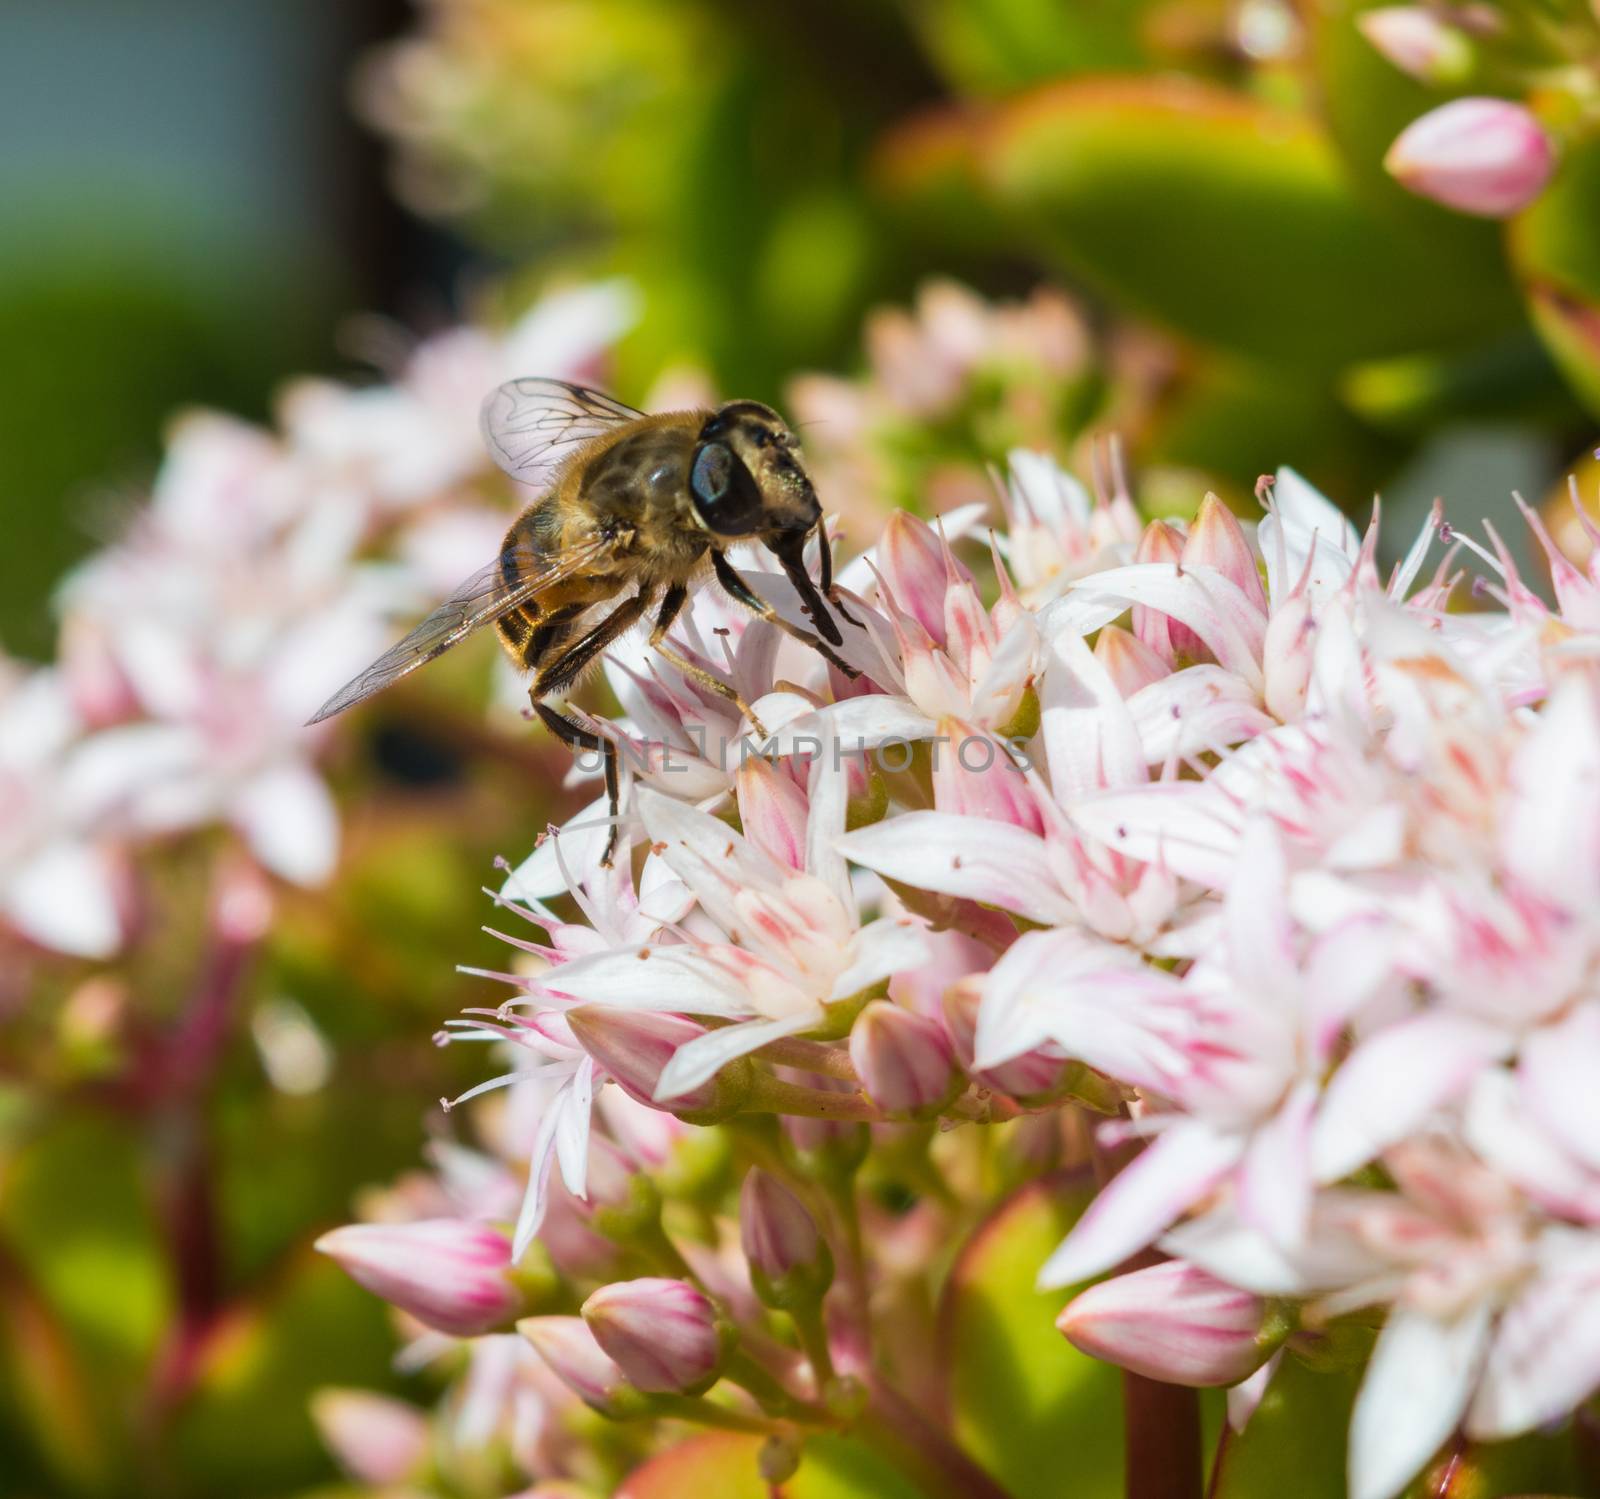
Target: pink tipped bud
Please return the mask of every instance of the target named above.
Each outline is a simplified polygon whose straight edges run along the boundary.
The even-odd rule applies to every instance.
[[[916,620],[934,642],[943,643],[946,629],[946,594],[952,571],[961,582],[971,583],[971,571],[954,559],[936,528],[905,510],[894,510],[876,546],[877,567],[898,608]]]
[[[1254,552],[1237,518],[1216,495],[1208,493],[1202,502],[1184,545],[1182,559],[1185,565],[1203,565],[1215,568],[1241,589],[1249,600],[1265,615],[1267,608],[1267,600]]]
[[[833,1278],[833,1258],[810,1213],[794,1194],[766,1172],[753,1168],[745,1178],[740,1197],[741,1244],[750,1267],[752,1285],[763,1303],[782,1308],[819,1300]]]
[[[1135,606],[1131,612],[1133,632],[1140,641],[1169,667],[1175,665],[1179,654],[1192,655],[1199,642],[1187,628],[1179,625],[1163,612],[1144,606]],[[1182,559],[1184,535],[1168,522],[1156,520],[1150,522],[1141,537],[1135,556],[1136,563],[1180,563]]]
[[[761,756],[753,756],[740,765],[735,777],[735,791],[741,824],[745,837],[786,867],[800,872],[805,869],[808,808],[806,798],[792,777],[780,771]]]
[[[1240,1382],[1267,1361],[1280,1339],[1268,1330],[1269,1308],[1264,1299],[1233,1287],[1183,1262],[1171,1261],[1114,1277],[1082,1292],[1059,1314],[1056,1326],[1079,1350],[1155,1380],[1191,1386],[1224,1386]]]
[[[883,999],[868,1004],[856,1020],[850,1034],[849,1053],[865,1093],[889,1115],[907,1117],[932,1116],[951,1100],[962,1082],[951,1047],[941,1027],[935,1022]]]
[[[533,1347],[553,1373],[588,1405],[605,1415],[620,1415],[638,1402],[638,1395],[616,1363],[604,1352],[581,1316],[541,1316],[526,1318],[517,1323],[517,1330]]]
[[[318,1391],[310,1401],[311,1415],[325,1445],[342,1468],[359,1483],[374,1486],[399,1486],[417,1477],[427,1455],[431,1431],[426,1413],[410,1403],[364,1390],[331,1388]]]
[[[1105,667],[1119,693],[1125,698],[1170,674],[1170,668],[1164,660],[1130,632],[1117,625],[1107,625],[1100,630],[1094,650],[1095,655]]]
[[[1459,82],[1469,75],[1474,63],[1474,49],[1466,34],[1423,6],[1400,5],[1367,10],[1356,17],[1355,25],[1369,43],[1392,65],[1420,81],[1435,85],[1446,85]]]
[[[356,1224],[336,1229],[318,1238],[314,1247],[332,1258],[359,1284],[435,1329],[455,1336],[471,1337],[506,1328],[524,1309],[524,1297],[510,1276],[511,1242],[504,1234],[482,1223],[449,1218],[392,1224]]]
[[[977,1082],[1014,1098],[1025,1100],[1050,1096],[1060,1087],[1070,1063],[1037,1051],[1026,1053],[990,1069],[975,1070],[972,1065],[975,1048],[977,1017],[981,1002],[982,977],[975,976],[958,982],[945,991],[942,1003],[944,1022],[958,1060]]]
[[[936,808],[943,812],[1009,823],[1036,833],[1043,833],[1042,817],[1036,800],[1005,746],[979,728],[951,717],[941,720],[934,747],[932,778]]]
[[[1410,191],[1464,213],[1491,218],[1510,218],[1540,195],[1554,167],[1553,144],[1530,112],[1521,106],[1502,99],[1474,97],[1452,101],[1415,120],[1394,142],[1385,158],[1385,168]]]
[[[596,1342],[636,1388],[649,1392],[700,1393],[715,1381],[724,1359],[725,1342],[713,1305],[703,1293],[682,1280],[646,1278],[606,1285],[589,1297],[580,1312]]]
[[[654,1095],[663,1069],[681,1046],[707,1033],[703,1025],[679,1015],[616,1009],[591,1004],[568,1010],[566,1018],[576,1040],[634,1100],[653,1108],[663,1108]],[[736,1107],[748,1068],[735,1063],[724,1069],[714,1079],[671,1100],[671,1112],[681,1114],[705,1114]]]

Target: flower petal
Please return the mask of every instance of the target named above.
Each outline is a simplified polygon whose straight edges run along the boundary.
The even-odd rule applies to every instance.
[[[729,1062],[758,1049],[769,1042],[804,1030],[816,1024],[821,1014],[802,1013],[771,1020],[752,1020],[710,1031],[679,1047],[662,1071],[654,1095],[657,1101],[666,1102],[691,1091],[709,1080]]]
[[[1357,1398],[1351,1425],[1349,1455],[1350,1499],[1394,1499],[1456,1426],[1478,1375],[1488,1338],[1491,1306],[1480,1299],[1455,1319],[1438,1319],[1400,1305],[1393,1308],[1377,1343]]]
[[[233,819],[264,866],[284,878],[300,885],[317,885],[331,876],[337,857],[339,829],[337,810],[324,782],[306,765],[289,763],[267,771],[242,788],[233,805]]]
[[[108,852],[74,841],[63,840],[45,846],[12,870],[0,889],[0,910],[30,939],[58,951],[88,958],[107,958],[120,946],[123,934],[116,895],[115,865]]]
[[[552,990],[578,1001],[600,1003],[611,1007],[729,1017],[749,1014],[750,1001],[726,970],[686,945],[642,946],[577,958],[542,976]]]
[[[1071,1285],[1108,1270],[1150,1242],[1190,1206],[1208,1193],[1238,1160],[1241,1145],[1238,1138],[1219,1134],[1200,1122],[1189,1120],[1174,1124],[1114,1178],[1093,1203],[1040,1271],[1038,1285],[1043,1289]]]
[[[1335,1073],[1326,1090],[1313,1135],[1313,1168],[1318,1181],[1334,1181],[1360,1167],[1389,1145],[1411,1133],[1430,1113],[1467,1087],[1478,1072],[1509,1050],[1504,1033],[1467,1017],[1436,1011],[1400,1021],[1365,1039]]]
[[[972,899],[1050,924],[1070,920],[1074,912],[1052,876],[1046,842],[1026,830],[989,820],[914,810],[841,836],[836,845],[846,857],[886,877],[920,888]]]

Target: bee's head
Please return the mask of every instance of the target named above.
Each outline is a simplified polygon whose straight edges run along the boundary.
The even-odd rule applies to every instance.
[[[702,426],[691,469],[690,496],[700,522],[716,536],[777,538],[787,535],[804,536],[816,527],[822,511],[802,462],[797,439],[774,410],[754,401],[737,401],[723,406]]]

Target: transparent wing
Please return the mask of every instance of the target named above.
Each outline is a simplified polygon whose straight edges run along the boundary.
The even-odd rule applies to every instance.
[[[539,486],[550,483],[564,462],[588,441],[618,426],[644,418],[645,414],[594,390],[555,379],[523,378],[500,385],[486,400],[481,411],[481,427],[486,445],[497,466],[519,482]]]
[[[514,547],[472,576],[413,630],[335,694],[308,720],[308,726],[325,720],[361,702],[438,657],[472,633],[566,579],[580,573],[601,558],[613,544],[608,539],[598,538],[563,551],[558,558],[543,557],[526,547]],[[514,582],[507,582],[508,564]]]

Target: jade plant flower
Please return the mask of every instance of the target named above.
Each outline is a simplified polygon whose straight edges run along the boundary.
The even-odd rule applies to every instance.
[[[882,1446],[929,1492],[998,1495],[995,1476],[937,1425],[958,1361],[923,1376],[909,1306],[949,1296],[942,1326],[962,1327],[962,1258],[939,1292],[945,1243],[992,1172],[1072,1205],[1064,1238],[1025,1267],[1045,1291],[1112,1277],[1069,1298],[1057,1324],[1081,1353],[1171,1385],[1227,1385],[1235,1442],[1249,1444],[1265,1391],[1292,1403],[1315,1367],[1360,1370],[1346,1466],[1352,1499],[1393,1499],[1433,1460],[1470,1463],[1478,1443],[1554,1430],[1600,1386],[1600,1164],[1587,1074],[1600,1064],[1600,646],[1595,574],[1552,553],[1553,603],[1524,581],[1493,531],[1482,544],[1434,514],[1386,579],[1377,570],[1377,519],[1362,532],[1292,470],[1264,484],[1254,526],[1206,496],[1190,520],[1137,521],[1126,493],[1092,502],[1033,458],[1007,501],[1030,530],[981,550],[897,515],[855,577],[847,644],[859,681],[791,656],[797,681],[773,665],[775,641],[730,629],[719,670],[763,693],[782,732],[766,735],[634,657],[621,678],[634,737],[665,743],[719,714],[737,754],[690,758],[680,786],[663,755],[628,781],[623,860],[605,870],[593,815],[549,836],[497,898],[543,928],[543,941],[514,937],[513,997],[450,1028],[510,1047],[516,1123],[475,1202],[493,1233],[527,1180],[505,1261],[528,1308],[521,1331],[581,1399],[642,1431],[664,1417],[762,1435],[759,1472],[790,1474],[819,1430]],[[1484,562],[1489,612],[1451,609],[1464,551]],[[964,1255],[1005,1233],[1006,1208]],[[415,1307],[410,1281],[384,1292]]]

